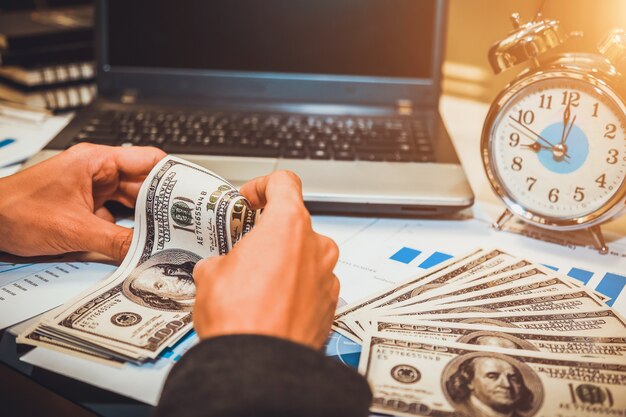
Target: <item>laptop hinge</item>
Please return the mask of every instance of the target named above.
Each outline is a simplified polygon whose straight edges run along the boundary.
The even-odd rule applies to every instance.
[[[399,99],[396,103],[396,110],[399,115],[412,115],[413,113],[413,103],[411,100],[407,99]]]
[[[138,95],[138,91],[135,89],[128,89],[123,91],[120,98],[120,102],[124,104],[135,104],[137,100]]]

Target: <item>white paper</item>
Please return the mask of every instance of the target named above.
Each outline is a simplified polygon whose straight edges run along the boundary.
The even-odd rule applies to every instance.
[[[340,259],[335,271],[341,283],[341,297],[349,303],[397,283],[426,272],[425,263],[436,253],[458,256],[480,247],[488,248],[497,247],[513,255],[552,267],[565,274],[572,276],[579,274],[585,275],[586,285],[615,299],[609,303],[622,314],[626,316],[626,290],[622,284],[626,283],[626,238],[609,234],[610,255],[601,255],[595,248],[551,243],[523,236],[517,233],[494,230],[485,219],[468,218],[460,220],[379,219],[352,237],[340,247]],[[408,262],[391,259],[404,248],[419,254]],[[434,256],[442,259],[441,255]]]
[[[0,263],[0,328],[4,328],[38,315],[62,304],[110,274],[116,267],[104,264],[79,262],[61,262],[59,263],[47,263],[25,264]]]
[[[72,114],[68,114],[60,116],[53,116],[40,123],[36,122],[30,122],[5,116],[0,116],[0,142],[6,139],[13,139],[14,142],[0,148],[0,167],[4,167],[24,161],[41,150],[72,118]]]

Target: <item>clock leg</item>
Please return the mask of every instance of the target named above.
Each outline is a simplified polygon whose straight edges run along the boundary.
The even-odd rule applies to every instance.
[[[497,230],[501,230],[505,223],[509,221],[512,218],[513,214],[507,209],[506,209],[495,223],[492,224],[493,228]]]
[[[603,254],[607,254],[608,252],[608,247],[605,242],[602,233],[600,226],[593,226],[589,228],[589,230],[592,235],[594,239],[595,245],[599,252],[599,253]]]

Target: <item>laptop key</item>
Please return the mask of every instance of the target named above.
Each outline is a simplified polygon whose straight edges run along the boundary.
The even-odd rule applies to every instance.
[[[383,159],[386,161],[393,162],[410,162],[415,160],[415,159],[414,155],[405,153],[397,152],[387,154],[383,155]]]
[[[331,155],[329,151],[324,149],[319,149],[315,150],[312,150],[309,155],[311,159],[323,160],[327,160],[330,159]]]
[[[307,153],[302,149],[288,149],[283,152],[282,156],[286,158],[293,159],[304,159],[307,157]]]
[[[339,160],[348,161],[352,161],[356,159],[354,152],[350,151],[336,151],[333,156],[334,156],[334,159]]]

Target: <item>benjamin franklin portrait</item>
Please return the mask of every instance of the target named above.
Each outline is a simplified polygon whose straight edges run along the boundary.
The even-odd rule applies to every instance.
[[[128,298],[138,304],[157,309],[175,311],[192,311],[195,295],[195,285],[193,279],[193,269],[195,265],[201,258],[195,254],[187,251],[175,249],[166,249],[153,255],[150,259],[136,267],[124,282],[122,291]]]
[[[446,396],[457,412],[464,416],[471,417],[492,417],[496,416],[517,417],[530,417],[536,414],[543,400],[543,389],[539,378],[530,367],[509,356],[493,353],[475,352],[458,357],[449,364],[444,372],[442,383]]]

